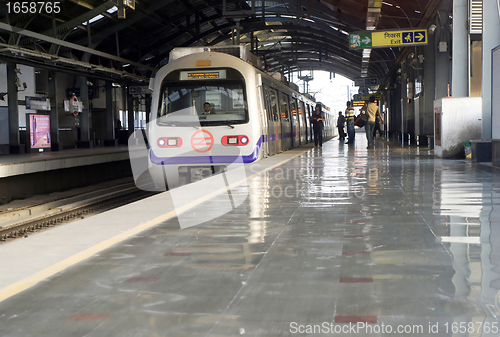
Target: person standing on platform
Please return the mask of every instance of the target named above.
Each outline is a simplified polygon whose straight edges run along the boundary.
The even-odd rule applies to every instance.
[[[339,111],[339,116],[337,120],[337,125],[339,137],[339,141],[344,141],[345,139],[345,134],[344,130],[345,118],[342,114],[342,111]]]
[[[121,121],[118,117],[115,122],[115,139],[119,139],[119,131],[120,131],[122,127]]]
[[[320,104],[316,104],[315,111],[312,117],[312,121],[314,132],[314,138],[315,146],[318,147],[316,146],[322,147],[323,122],[323,117],[322,108]]]
[[[377,105],[375,103],[375,97],[370,95],[369,102],[366,107],[366,111],[368,119],[365,125],[366,139],[367,137],[368,144],[367,148],[370,148],[374,146],[374,142],[373,137],[374,130],[376,117],[377,115],[380,119],[380,123],[384,124],[384,121],[380,112]]]
[[[346,144],[353,144],[355,139],[355,135],[354,122],[355,118],[354,111],[351,101],[347,101],[347,108],[345,111],[345,119],[347,126],[348,142],[347,140]]]

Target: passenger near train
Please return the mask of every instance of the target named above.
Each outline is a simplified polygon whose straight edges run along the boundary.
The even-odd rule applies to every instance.
[[[151,83],[153,90],[151,116],[148,129],[149,137],[149,171],[156,185],[165,187],[165,179],[170,188],[197,180],[225,170],[233,162],[251,163],[313,141],[310,118],[316,104],[312,96],[300,94],[296,85],[287,83],[279,73],[269,74],[261,70],[260,60],[241,46],[176,48],[171,53],[169,63],[160,69]],[[335,117],[323,105],[325,116],[324,141],[336,136]]]

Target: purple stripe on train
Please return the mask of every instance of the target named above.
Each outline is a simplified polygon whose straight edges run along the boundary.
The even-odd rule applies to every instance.
[[[157,157],[151,148],[149,153],[151,162],[156,165],[170,165],[193,164],[228,164],[236,162],[243,163],[251,163],[258,159],[263,138],[263,136],[261,136],[258,141],[254,150],[250,155],[244,156],[189,156],[167,157]]]

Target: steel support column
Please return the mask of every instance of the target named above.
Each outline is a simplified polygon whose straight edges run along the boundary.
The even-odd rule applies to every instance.
[[[110,81],[106,81],[105,83],[106,105],[106,125],[105,138],[109,140],[110,139],[114,139],[114,119],[113,102],[113,98],[112,89],[113,91],[112,82]]]
[[[48,83],[49,85],[48,90],[51,108],[50,115],[50,123],[51,145],[51,151],[58,151],[62,150],[62,145],[59,141],[59,108],[58,103],[60,98],[57,90],[58,84],[57,73],[54,71],[48,71]]]
[[[89,103],[88,90],[87,77],[81,75],[80,80],[80,98],[83,104],[82,112],[80,115],[80,138],[78,143],[77,141],[77,147],[92,147],[90,140],[91,139],[90,134],[90,108]]]
[[[127,98],[127,106],[128,132],[129,138],[135,130],[135,116],[134,97],[128,93]],[[128,92],[128,88],[127,86],[127,90]]]
[[[499,10],[497,1],[483,1],[483,50],[482,77],[482,100],[483,104],[482,113],[482,139],[491,139],[492,135],[491,125],[492,103],[491,91],[492,71],[491,63],[492,53],[491,55],[492,50],[500,44],[500,25]]]
[[[453,0],[453,35],[452,42],[452,73],[451,96],[456,97],[468,97],[468,87],[469,79],[468,70],[469,66],[468,61],[469,49],[468,18],[468,0]]]
[[[152,99],[152,94],[146,94],[145,99],[146,120],[146,124],[150,122],[151,107]],[[147,128],[146,129],[147,131]]]
[[[21,149],[20,143],[19,126],[18,96],[18,89],[16,84],[16,80],[17,76],[15,71],[17,65],[12,62],[7,62],[7,86],[8,108],[9,134],[9,153],[25,153],[24,149]]]

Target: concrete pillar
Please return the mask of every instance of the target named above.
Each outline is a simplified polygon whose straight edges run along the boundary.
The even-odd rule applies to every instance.
[[[407,76],[407,86],[406,91],[408,92],[405,103],[406,104],[405,125],[405,142],[409,140],[411,144],[415,144],[416,142],[415,117],[416,119],[415,108],[415,72],[412,66],[411,67],[409,63],[414,59],[408,61],[406,72]]]
[[[435,37],[436,59],[435,68],[436,72],[435,79],[435,99],[442,98],[448,96],[448,85],[450,82],[450,49],[449,16],[449,12],[451,9],[451,4],[450,4],[438,12],[440,14],[436,23]],[[446,51],[439,51],[439,43],[446,43]]]
[[[15,70],[17,65],[12,62],[7,62],[7,86],[8,108],[9,134],[9,152],[17,154],[18,153],[25,153],[24,148],[22,149],[20,145],[19,124],[18,97],[18,89],[16,83],[16,78],[17,78]]]
[[[483,52],[482,75],[482,102],[483,106],[482,111],[482,139],[491,139],[492,135],[491,124],[491,116],[492,112],[491,107],[491,82],[492,78],[491,57],[491,51],[500,44],[500,26],[499,9],[496,1],[483,1]]]
[[[396,73],[392,78],[388,89],[391,93],[389,99],[389,114],[390,114],[388,126],[389,136],[391,141],[397,141],[401,132],[401,114],[402,116],[401,107],[401,80],[398,81],[398,79],[401,75]]]
[[[434,134],[434,109],[433,105],[435,97],[435,89],[436,73],[435,66],[437,49],[435,47],[435,34],[428,34],[428,45],[424,46],[424,54],[422,90],[421,113],[421,122],[420,126],[421,132],[421,136],[420,143],[425,142],[421,137]]]
[[[83,104],[82,112],[80,115],[80,139],[77,143],[77,147],[86,147],[84,148],[92,147],[91,143],[90,130],[90,118],[88,90],[87,77],[81,75],[80,80],[80,98]]]
[[[115,121],[113,107],[113,92],[112,81],[107,80],[105,83],[106,105],[106,121],[105,140],[107,141],[115,139],[114,134],[114,127]]]
[[[58,85],[57,74],[55,71],[49,71],[48,76],[48,89],[51,108],[50,115],[50,123],[51,145],[51,151],[58,151],[62,150],[62,145],[59,141],[59,108],[58,104],[60,100],[57,89]]]
[[[469,65],[468,58],[469,52],[468,15],[468,0],[453,0],[453,19],[452,68],[452,73],[451,96],[456,97],[467,97],[468,95],[469,71],[468,73]]]
[[[407,118],[408,110],[407,84],[408,75],[406,72],[406,63],[401,63],[401,84],[400,91],[401,89],[400,104],[399,102],[401,111],[400,116],[400,124],[399,128],[400,132],[399,140],[404,141],[407,136],[407,127],[406,122]]]

